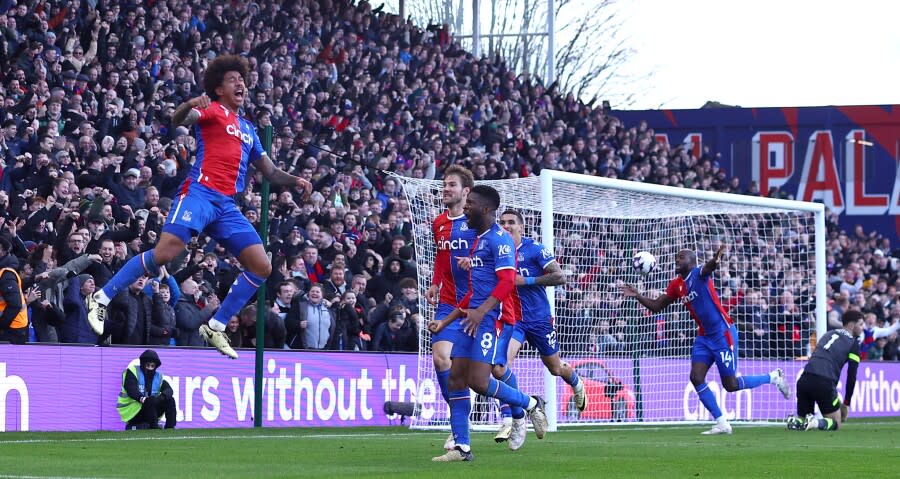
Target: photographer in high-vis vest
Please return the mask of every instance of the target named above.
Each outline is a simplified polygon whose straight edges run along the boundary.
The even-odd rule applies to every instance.
[[[0,236],[0,341],[18,344],[26,344],[28,337],[28,324],[27,303],[23,292],[21,279],[18,273],[19,261],[11,252],[12,246],[9,240]]]
[[[122,421],[126,423],[126,430],[135,429],[159,429],[159,419],[164,415],[166,420],[165,425],[166,429],[174,428],[176,424],[176,405],[173,395],[173,390],[160,371],[161,360],[155,351],[148,349],[141,354],[138,365],[130,365],[123,373],[122,387],[118,397],[117,408]]]

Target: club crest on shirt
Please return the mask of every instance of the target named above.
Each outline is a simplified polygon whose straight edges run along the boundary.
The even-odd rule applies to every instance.
[[[469,229],[467,223],[463,222],[460,227],[460,231],[466,231]]]
[[[184,221],[191,221],[192,217],[192,212],[188,210],[185,210],[182,215],[182,218],[180,218]]]

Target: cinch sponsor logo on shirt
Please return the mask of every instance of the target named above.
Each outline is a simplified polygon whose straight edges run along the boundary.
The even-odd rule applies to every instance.
[[[238,127],[232,124],[226,125],[226,133],[232,136],[239,138],[244,143],[248,144],[248,145],[252,144],[252,137],[250,134],[243,131]]]
[[[476,256],[471,258],[471,266],[474,268],[479,267],[483,267],[484,265],[482,258]]]
[[[695,291],[691,291],[680,299],[685,304],[691,303],[697,296],[697,292]]]
[[[448,250],[471,249],[467,240],[460,238],[452,240],[442,240],[438,241],[438,249],[443,250]]]

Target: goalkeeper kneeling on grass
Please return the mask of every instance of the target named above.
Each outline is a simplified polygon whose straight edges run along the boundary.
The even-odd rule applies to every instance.
[[[176,405],[173,395],[173,390],[160,371],[161,360],[155,351],[148,349],[141,354],[138,365],[131,364],[123,373],[122,387],[118,397],[117,408],[122,421],[126,423],[126,430],[137,429],[159,429],[159,419],[164,415],[166,420],[165,425],[166,429],[174,428],[176,424]]]
[[[843,312],[842,319],[843,328],[830,331],[821,337],[797,384],[797,416],[789,416],[786,427],[790,430],[837,430],[847,418],[848,408],[854,391],[860,355],[859,337],[862,333],[864,325],[862,312],[854,310]],[[843,402],[838,398],[836,387],[845,362],[847,365],[845,396]],[[816,404],[824,417],[816,418],[813,413]]]

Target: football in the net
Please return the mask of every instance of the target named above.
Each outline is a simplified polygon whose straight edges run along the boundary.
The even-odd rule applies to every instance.
[[[656,269],[657,265],[657,261],[653,254],[646,251],[641,251],[634,255],[632,262],[633,268],[635,271],[641,275],[648,275]]]

